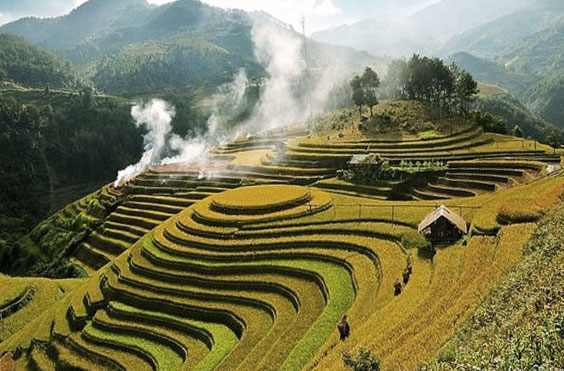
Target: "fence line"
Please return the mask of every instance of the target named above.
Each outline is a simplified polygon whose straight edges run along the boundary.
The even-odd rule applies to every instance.
[[[363,212],[376,209],[389,209],[391,222],[395,222],[397,216],[400,210],[405,209],[428,209],[432,211],[438,208],[443,204],[439,203],[422,205],[380,205],[357,203],[337,203],[333,202],[332,206],[333,214],[333,220],[337,219],[339,209],[343,210],[348,209],[356,209],[356,214],[358,219],[363,219]],[[464,217],[465,213],[481,209],[482,206],[452,205],[448,205],[448,208],[454,210],[458,210],[460,216]],[[309,214],[314,214],[313,209],[314,210],[323,205],[319,204],[308,203]]]

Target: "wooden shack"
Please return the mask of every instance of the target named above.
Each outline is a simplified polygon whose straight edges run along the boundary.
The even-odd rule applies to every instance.
[[[430,241],[435,244],[440,244],[451,243],[459,240],[463,236],[468,233],[468,226],[465,220],[459,215],[455,213],[443,205],[435,210],[424,218],[424,220],[419,224],[418,231],[426,237]]]

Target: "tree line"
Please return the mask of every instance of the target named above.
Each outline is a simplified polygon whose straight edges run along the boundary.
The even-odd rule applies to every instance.
[[[444,61],[438,58],[422,57],[414,54],[409,60],[395,60],[390,64],[387,77],[384,83],[384,88],[389,96],[393,98],[416,100],[426,103],[432,107],[437,108],[441,114],[456,114],[465,115],[469,113],[471,106],[478,92],[478,85],[471,74],[454,64],[447,65]]]
[[[30,44],[20,37],[6,34],[0,34],[0,81],[11,81],[29,87],[42,88],[48,86],[56,88],[74,88],[80,85],[71,65],[68,62],[61,60],[52,53]]]
[[[431,58],[414,54],[409,60],[400,59],[392,61],[388,68],[387,77],[381,82],[379,76],[371,68],[367,68],[361,76],[355,76],[351,82],[353,102],[361,109],[365,105],[369,107],[372,115],[372,107],[378,103],[378,95],[392,99],[403,99],[420,101],[437,110],[440,116],[457,114],[464,116],[468,114],[478,92],[478,85],[471,74],[454,64],[447,65],[444,61],[438,58]]]

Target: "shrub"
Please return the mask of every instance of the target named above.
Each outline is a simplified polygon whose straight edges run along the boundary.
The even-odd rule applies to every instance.
[[[497,221],[498,223],[503,224],[528,223],[535,222],[541,219],[543,215],[541,208],[538,207],[533,199],[527,199],[523,200],[510,200],[501,205],[498,210]]]
[[[420,234],[416,231],[406,233],[401,236],[401,244],[406,250],[417,249],[425,250],[430,248],[430,243]]]
[[[351,355],[350,353],[344,352],[342,358],[345,365],[349,368],[354,371],[380,371],[380,361],[369,351],[363,348],[361,348],[356,355]]]

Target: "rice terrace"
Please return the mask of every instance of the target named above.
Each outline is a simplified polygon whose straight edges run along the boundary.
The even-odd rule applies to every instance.
[[[390,60],[312,39],[297,31],[265,13],[219,9],[194,0],[179,0],[161,6],[145,2],[90,0],[52,24],[41,18],[23,19],[0,27],[0,35],[23,34],[10,48],[40,48],[30,51],[54,64],[67,57],[77,79],[62,86],[18,80],[0,57],[0,78],[7,76],[0,90],[1,123],[7,130],[0,147],[15,148],[26,142],[18,136],[38,130],[29,167],[14,159],[0,173],[8,179],[1,188],[6,208],[0,210],[0,371],[29,370],[471,370],[564,369],[563,312],[564,174],[561,130],[547,120],[528,127],[529,115],[511,116],[488,110],[487,101],[509,93],[501,81],[492,82],[444,59],[409,54]],[[113,19],[100,30],[58,42],[49,29],[95,10]],[[78,138],[96,152],[93,162],[76,140],[67,149],[49,142],[73,133],[70,122],[97,126],[102,119],[112,124],[94,138],[83,128]],[[119,175],[113,181],[103,176],[89,178],[96,162]],[[26,171],[50,180],[21,197],[35,178],[22,177]],[[41,42],[28,35],[33,26],[45,33]],[[256,48],[252,56],[234,56],[248,45]],[[50,211],[37,220],[31,217],[41,206]],[[20,207],[30,211],[24,218],[12,211]],[[174,22],[196,22],[193,30]],[[81,175],[63,173],[75,165]],[[124,154],[131,143],[135,157]],[[90,180],[86,186],[67,179]],[[228,72],[231,77],[225,81],[215,80]],[[188,79],[184,88],[174,79]],[[182,62],[194,69],[180,70]],[[48,160],[57,155],[60,165]]]

